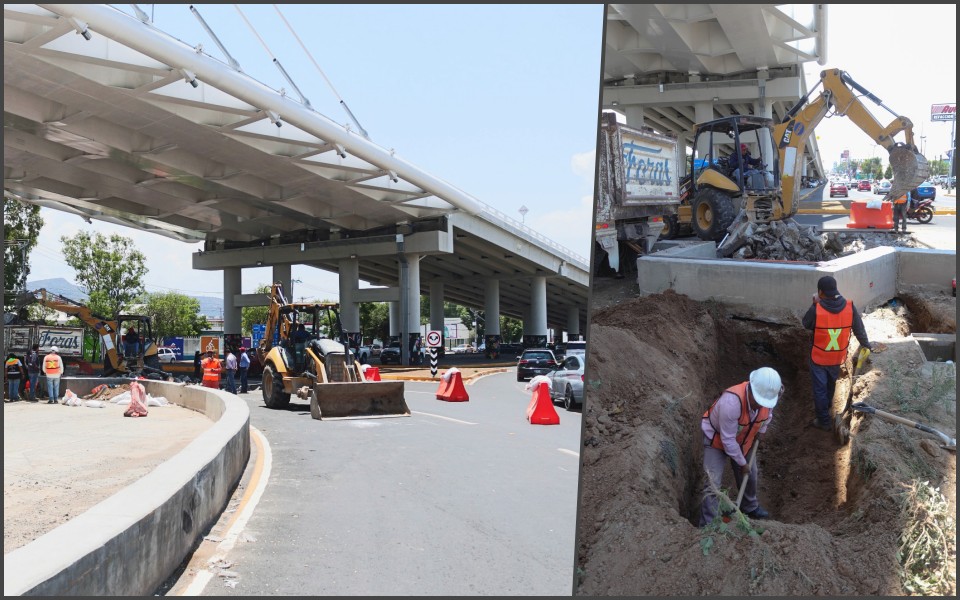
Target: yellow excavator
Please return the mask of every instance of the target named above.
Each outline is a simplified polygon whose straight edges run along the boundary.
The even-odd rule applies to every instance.
[[[152,338],[151,320],[149,316],[124,314],[108,319],[93,313],[90,308],[78,302],[42,288],[32,291],[22,292],[16,298],[14,312],[19,312],[30,304],[38,304],[76,317],[94,330],[101,340],[104,352],[104,358],[102,376],[125,376],[142,374],[147,377],[154,376],[164,377],[168,374],[161,369],[156,342]],[[133,326],[143,340],[135,356],[124,356],[121,351],[122,347],[121,328]]]
[[[718,256],[727,257],[743,245],[751,224],[760,224],[792,217],[798,211],[805,143],[822,119],[832,114],[849,118],[869,137],[888,151],[893,177],[891,189],[884,199],[888,200],[899,197],[921,184],[929,174],[929,165],[915,146],[912,121],[885,106],[881,100],[857,83],[844,71],[834,69],[822,71],[819,83],[790,109],[781,123],[758,116],[734,115],[695,125],[694,151],[690,161],[691,180],[686,198],[678,210],[678,226],[688,224],[700,239],[718,241]],[[766,164],[762,171],[734,170],[728,162],[730,154],[739,153],[742,143],[759,152],[758,158]],[[862,96],[894,114],[895,118],[885,127],[872,115],[861,101]],[[894,137],[904,133],[905,140],[899,143]],[[818,95],[812,99],[813,94],[822,87]]]
[[[288,407],[292,395],[309,400],[311,415],[314,419],[326,420],[410,416],[410,411],[405,402],[403,381],[370,381],[365,378],[361,365],[347,343],[339,317],[339,305],[335,303],[290,303],[285,300],[281,283],[274,283],[271,290],[271,301],[264,335],[257,348],[257,356],[263,368],[261,389],[264,403],[268,408],[281,409]]]

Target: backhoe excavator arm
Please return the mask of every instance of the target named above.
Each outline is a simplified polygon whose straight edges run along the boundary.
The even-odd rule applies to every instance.
[[[844,71],[835,69],[822,71],[820,85],[824,87],[818,98],[808,101],[816,87],[807,94],[788,112],[785,120],[774,128],[774,138],[778,146],[782,174],[781,179],[783,210],[784,216],[791,216],[797,213],[803,162],[803,154],[806,141],[822,120],[832,109],[836,115],[847,117],[875,142],[888,150],[892,169],[894,173],[893,186],[885,198],[890,199],[899,197],[922,183],[929,173],[929,167],[924,157],[918,153],[914,143],[913,124],[907,117],[899,115],[884,105],[881,100],[857,83]],[[885,127],[868,110],[854,90],[894,114],[895,118]],[[904,132],[905,142],[896,142],[894,137]]]
[[[127,372],[126,366],[120,358],[117,348],[117,323],[95,314],[86,306],[70,299],[42,288],[37,290],[23,293],[18,296],[15,306],[16,312],[30,304],[39,304],[76,317],[89,326],[99,335],[102,341],[110,368],[118,372]]]

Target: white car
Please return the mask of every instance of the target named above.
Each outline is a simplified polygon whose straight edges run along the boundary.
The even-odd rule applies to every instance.
[[[873,194],[886,194],[890,191],[891,187],[891,182],[887,180],[881,180],[873,183]]]
[[[173,349],[164,347],[158,347],[157,351],[158,353],[158,358],[160,363],[172,363],[177,360],[175,352]]]

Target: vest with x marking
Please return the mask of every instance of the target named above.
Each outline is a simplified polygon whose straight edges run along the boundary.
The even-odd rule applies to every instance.
[[[839,313],[832,313],[819,304],[816,308],[816,321],[811,358],[815,364],[823,366],[840,365],[845,361],[853,322],[853,315],[852,304],[848,301]]]

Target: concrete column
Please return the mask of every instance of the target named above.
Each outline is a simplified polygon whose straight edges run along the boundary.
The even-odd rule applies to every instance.
[[[643,127],[645,123],[643,105],[629,105],[622,108],[627,121],[627,125],[631,127]]]
[[[282,284],[282,288],[285,296],[288,302],[293,302],[293,298],[290,297],[291,287],[291,274],[292,266],[289,264],[276,264],[272,266],[273,274],[273,279],[272,283],[278,282]]]
[[[344,259],[339,262],[338,268],[340,315],[342,327],[351,346],[357,351],[362,344],[362,336],[360,320],[359,304],[355,301],[356,293],[359,288],[359,259]]]
[[[400,302],[389,302],[389,333],[391,337],[399,337],[401,332],[400,319]]]
[[[404,364],[411,365],[411,351],[420,334],[420,278],[419,261],[421,257],[419,254],[405,254],[406,263],[401,265],[401,293],[403,301],[400,314],[401,322],[401,329],[407,328],[401,334],[401,342],[405,341],[406,357]],[[405,269],[406,275],[402,275]],[[402,351],[401,356],[405,356]]]
[[[762,136],[760,143],[760,151],[763,158],[763,162],[768,165],[768,169],[772,170],[773,166],[773,148],[770,140],[766,136]],[[763,100],[754,103],[755,114],[765,118],[773,118],[772,106],[772,102],[768,100]]]
[[[695,112],[695,119],[696,123],[706,122],[714,119],[714,108],[712,102],[698,102],[694,104]],[[696,150],[697,156],[702,157],[705,153],[709,151],[709,139],[706,137],[702,137]]]
[[[485,283],[485,335],[501,335],[500,327],[499,288],[499,280],[493,279],[488,279]]]
[[[224,334],[229,335],[241,335],[241,307],[234,305],[234,296],[241,294],[241,284],[242,272],[240,267],[231,267],[223,269],[223,276],[224,304],[223,308],[224,322]]]
[[[567,323],[567,330],[568,338],[578,340],[580,335],[579,318],[579,309],[575,307],[568,308]]]
[[[441,282],[431,282],[430,287],[430,329],[434,330],[443,331],[444,327],[444,284]]]
[[[530,320],[529,332],[525,331],[525,336],[524,345],[528,347],[536,347],[545,346],[547,339],[546,281],[546,278],[542,276],[531,277]]]
[[[344,259],[339,262],[339,297],[341,320],[346,332],[360,332],[360,320],[359,305],[355,299],[359,286],[359,259]]]

